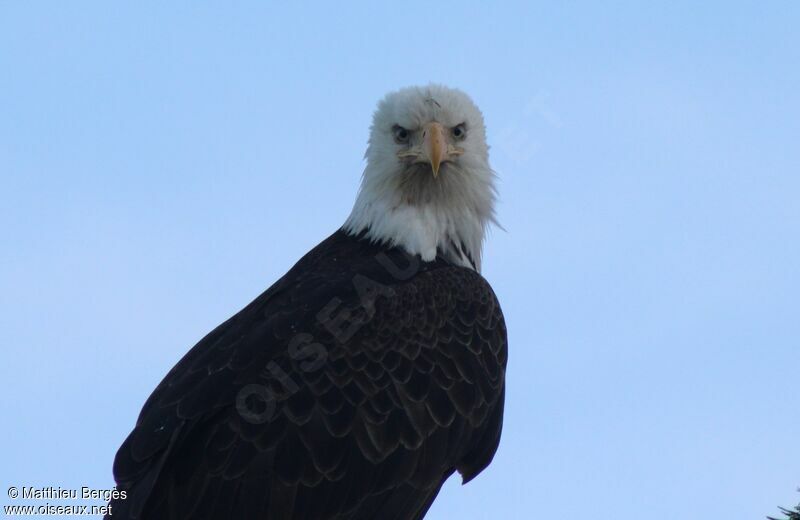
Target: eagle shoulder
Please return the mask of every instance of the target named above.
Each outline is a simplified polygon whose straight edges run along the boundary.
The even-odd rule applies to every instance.
[[[476,272],[438,260],[430,263],[337,232],[309,253],[280,280],[241,311],[202,339],[169,373],[145,404],[136,426],[117,454],[114,470],[119,487],[130,491],[129,500],[117,505],[130,511],[129,517],[154,517],[157,510],[169,518],[235,516],[281,518],[330,518],[340,515],[380,518],[383,508],[406,508],[411,519],[424,513],[444,480],[457,469],[468,482],[490,463],[499,442],[502,420],[507,342],[502,312],[490,285]]]

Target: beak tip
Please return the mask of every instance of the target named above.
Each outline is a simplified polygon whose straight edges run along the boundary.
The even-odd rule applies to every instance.
[[[442,125],[436,122],[432,122],[427,125],[424,134],[424,139],[423,148],[427,157],[430,162],[434,178],[438,177],[441,164],[446,157],[447,144]]]

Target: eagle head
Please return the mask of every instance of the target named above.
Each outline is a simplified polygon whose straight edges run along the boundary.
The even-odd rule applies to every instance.
[[[356,203],[343,228],[349,234],[363,234],[369,239],[404,248],[410,253],[429,261],[441,256],[454,263],[479,270],[482,244],[488,225],[494,222],[495,176],[489,164],[485,125],[480,111],[465,92],[439,85],[430,85],[421,87],[408,87],[388,94],[379,103],[373,117],[366,157],[367,162]]]

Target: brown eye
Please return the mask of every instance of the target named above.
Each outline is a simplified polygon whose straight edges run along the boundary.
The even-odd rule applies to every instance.
[[[463,123],[456,126],[452,129],[452,133],[455,138],[461,140],[459,139],[464,139],[466,136],[466,127],[464,123]]]
[[[392,130],[394,138],[397,143],[407,143],[410,136],[410,132],[406,129],[398,125],[395,125]]]

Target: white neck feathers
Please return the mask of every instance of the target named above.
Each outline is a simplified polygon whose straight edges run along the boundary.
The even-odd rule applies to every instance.
[[[493,209],[495,194],[492,181],[494,176],[490,169],[480,173],[468,172],[452,167],[435,179],[428,174],[418,172],[402,175],[395,173],[381,175],[370,171],[368,165],[355,205],[342,229],[353,235],[364,233],[366,238],[392,246],[400,246],[413,255],[420,255],[423,261],[433,261],[439,254],[452,263],[480,271],[483,241],[489,224],[495,222]],[[410,175],[419,176],[413,180]]]

